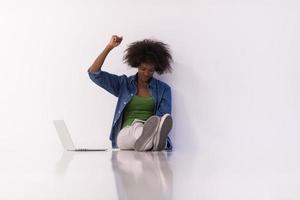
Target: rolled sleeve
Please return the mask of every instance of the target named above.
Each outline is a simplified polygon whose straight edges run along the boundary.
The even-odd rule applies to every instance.
[[[120,76],[106,72],[107,71],[100,70],[96,72],[90,72],[89,70],[87,71],[91,80],[96,84],[110,93],[117,97],[119,96],[122,83],[123,80],[126,79],[126,75],[122,75]]]
[[[101,70],[99,70],[96,72],[91,72],[89,68],[88,70],[88,73],[93,75],[97,75],[100,74]]]

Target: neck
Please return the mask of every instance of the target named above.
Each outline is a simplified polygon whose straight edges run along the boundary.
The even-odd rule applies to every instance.
[[[148,86],[149,82],[149,81],[146,82],[139,79],[138,80],[138,85],[143,86]]]

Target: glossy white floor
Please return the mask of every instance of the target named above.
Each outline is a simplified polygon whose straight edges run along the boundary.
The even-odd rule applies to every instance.
[[[77,152],[41,150],[34,152],[23,150],[17,150],[13,152],[1,154],[0,200],[13,199],[81,199],[130,199],[134,200],[151,199],[220,199],[237,200],[244,199],[281,200],[286,199],[293,200],[300,199],[300,163],[298,153],[288,154],[283,153],[270,154],[255,152],[249,154],[242,150],[236,151],[228,148],[225,152],[221,148],[211,149],[201,153],[165,152],[143,152],[111,150],[104,152]]]

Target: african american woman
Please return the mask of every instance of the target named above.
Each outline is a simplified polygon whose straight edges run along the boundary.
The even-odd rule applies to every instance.
[[[101,70],[105,59],[111,50],[118,46],[123,40],[122,36],[113,35],[107,45],[88,70],[89,78],[99,86],[118,98],[111,129],[110,138],[113,148],[118,148],[122,150],[153,151],[172,150],[172,144],[168,134],[172,128],[173,122],[171,115],[172,104],[171,89],[168,84],[153,77],[154,73],[161,75],[166,72],[171,72],[171,67],[172,57],[168,45],[160,41],[149,39],[138,41],[131,43],[125,51],[123,61],[133,68],[137,68],[137,73],[131,76],[121,75],[117,75]]]

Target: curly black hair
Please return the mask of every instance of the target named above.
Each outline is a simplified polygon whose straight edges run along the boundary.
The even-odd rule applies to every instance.
[[[125,51],[124,50],[125,54],[123,58],[123,62],[128,64],[130,66],[136,68],[142,63],[144,63],[151,64],[155,66],[155,70],[158,74],[162,74],[166,72],[170,72],[172,71],[171,62],[173,62],[173,59],[170,52],[168,45],[160,41],[149,39],[144,39],[144,40],[131,43]]]

